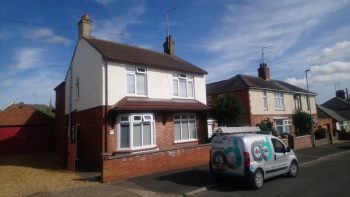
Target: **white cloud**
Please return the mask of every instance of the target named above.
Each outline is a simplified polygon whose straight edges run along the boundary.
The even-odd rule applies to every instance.
[[[130,34],[126,31],[129,26],[141,23],[140,17],[144,14],[146,10],[144,2],[143,1],[131,7],[127,10],[127,14],[125,16],[115,17],[100,21],[96,21],[93,30],[97,30],[92,33],[96,36],[96,37],[108,40],[118,41],[122,41],[130,36]]]
[[[346,1],[334,1],[331,3],[327,0],[318,1],[316,5],[313,1],[300,0],[294,1],[268,1],[268,6],[265,0],[252,3],[247,3],[228,5],[227,10],[223,15],[220,25],[212,30],[210,37],[206,38],[208,44],[203,48],[213,56],[207,63],[211,74],[208,76],[208,80],[219,79],[226,73],[226,78],[233,73],[237,74],[248,67],[253,66],[256,68],[259,60],[261,47],[266,46],[276,46],[265,51],[270,52],[268,56],[268,61],[273,61],[279,58],[296,45],[304,35],[308,34],[314,28],[319,24],[323,17],[335,12],[343,7]],[[256,65],[248,65],[255,59]]]
[[[321,65],[315,65],[310,67],[311,72],[309,73],[308,80],[310,85],[317,86],[321,88],[322,85],[333,84],[336,82],[343,82],[350,81],[350,62],[334,61],[329,63]],[[306,86],[306,82],[305,78],[298,78],[292,77],[285,80],[285,81],[294,85],[304,87]]]
[[[62,36],[57,35],[50,29],[46,28],[42,28],[30,32],[25,35],[26,38],[35,39],[49,43],[54,43],[59,44],[68,45],[72,42],[69,39]]]
[[[337,43],[333,46],[328,48],[328,47],[324,49],[323,50],[320,54],[313,56],[308,59],[310,62],[317,63],[330,61],[337,60],[341,60],[345,58],[349,58],[350,54],[350,41],[343,41],[338,43]]]
[[[42,50],[37,48],[21,48],[16,51],[12,59],[14,63],[9,66],[12,68],[14,68],[20,70],[25,70],[34,68],[42,66],[44,63],[42,54]]]

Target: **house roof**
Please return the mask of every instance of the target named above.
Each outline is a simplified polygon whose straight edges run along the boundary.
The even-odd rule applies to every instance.
[[[339,122],[342,122],[346,120],[345,118],[340,115],[336,112],[328,108],[318,105],[317,106],[317,113],[319,117],[323,118],[327,118],[327,116],[332,118],[333,119],[334,119]],[[319,113],[320,112],[322,113]]]
[[[98,51],[103,55],[103,57],[110,61],[118,61],[133,64],[143,65],[155,68],[185,72],[196,74],[208,74],[206,71],[178,57],[145,49],[135,47],[107,41],[94,38],[89,39],[83,38],[90,44]]]
[[[331,109],[340,115],[348,120],[350,120],[350,106],[344,99],[337,97],[335,97],[331,99],[320,105],[329,109]]]
[[[190,99],[154,99],[143,97],[125,97],[117,103],[113,108],[118,111],[206,111],[210,109],[209,107],[202,103],[196,100]]]
[[[314,93],[306,90],[290,84],[282,81],[276,80],[265,80],[258,77],[246,75],[239,74],[229,79],[212,83],[208,84],[207,85],[207,94],[220,93],[238,89],[250,88],[261,89],[272,90],[276,90],[286,92],[290,92],[306,94],[317,95]]]

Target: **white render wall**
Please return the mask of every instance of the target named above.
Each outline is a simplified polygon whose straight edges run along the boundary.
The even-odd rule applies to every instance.
[[[170,71],[151,68],[143,66],[137,66],[143,68],[146,68],[147,72],[146,76],[147,82],[147,94],[145,97],[151,98],[166,99],[170,99],[174,98],[172,92],[173,85],[172,82],[172,74],[177,72]],[[134,95],[128,95],[127,90],[127,75],[125,67],[128,66],[136,66],[131,64],[108,62],[108,105],[114,105],[124,97],[127,96],[136,96]],[[205,77],[198,75],[194,75],[194,93],[195,99],[205,104],[206,104],[206,92]]]
[[[78,43],[76,49],[71,65],[73,70],[72,73],[72,83],[70,83],[70,71],[68,71],[65,86],[65,93],[66,97],[65,102],[65,113],[69,113],[69,101],[71,97],[72,99],[72,111],[75,110],[80,111],[91,108],[103,105],[104,104],[103,93],[103,71],[104,63],[102,57],[99,52],[94,49],[86,40],[82,39]],[[79,99],[76,99],[76,78],[79,77]],[[72,97],[70,95],[70,86],[72,86]]]
[[[252,115],[276,114],[282,114],[280,115],[289,114],[293,114],[294,112],[294,104],[293,93],[287,93],[285,92],[283,93],[284,97],[284,103],[285,109],[283,110],[275,110],[274,101],[274,95],[275,91],[271,91],[267,90],[267,93],[268,109],[266,110],[265,111],[262,97],[262,90],[249,90],[250,103],[250,107]],[[315,96],[310,95],[310,100],[311,114],[315,114],[316,112],[316,103]],[[302,109],[303,111],[307,111],[307,99],[306,95],[302,95],[301,97],[302,105]]]

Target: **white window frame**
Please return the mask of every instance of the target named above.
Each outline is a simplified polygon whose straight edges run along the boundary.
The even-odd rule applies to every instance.
[[[292,130],[291,132],[291,120],[286,118],[275,118],[274,121],[275,126],[278,137],[279,136],[284,133],[287,133],[291,134]],[[282,133],[278,132],[277,126],[278,127],[282,127],[282,131],[283,129]],[[281,125],[277,125],[277,122],[275,121],[279,120],[283,122],[282,123]],[[289,127],[289,132],[287,132],[287,127]]]
[[[172,93],[173,97],[184,98],[193,98],[195,97],[194,84],[194,76],[189,74],[179,73],[174,73],[172,76]],[[186,94],[185,96],[181,96],[180,91],[180,80],[185,80],[186,84]],[[175,81],[177,84],[177,95],[174,90],[174,85]],[[192,88],[190,91],[188,83],[192,83]],[[191,97],[189,94],[190,92],[192,95]]]
[[[128,87],[128,78],[126,81],[127,87],[126,87],[128,96],[129,95],[138,96],[147,96],[148,94],[147,77],[147,72],[146,68],[141,67],[137,67],[127,66],[126,68],[127,76],[129,75],[133,75],[134,79],[134,92],[129,92]],[[145,94],[138,93],[137,79],[137,75],[144,75],[144,82]]]
[[[157,147],[156,142],[156,130],[154,118],[154,115],[149,113],[142,114],[142,113],[133,113],[129,114],[122,114],[118,115],[117,119],[117,123],[116,127],[118,128],[117,131],[117,151],[134,151],[148,149],[156,148]],[[149,122],[151,126],[151,144],[149,145],[143,145],[143,125],[141,128],[141,141],[142,145],[140,146],[134,146],[133,141],[133,127],[134,123],[139,123],[143,122]],[[121,146],[121,124],[125,124],[129,125],[129,147],[123,148]],[[135,117],[137,117],[140,116],[142,120],[135,120]],[[127,120],[122,120],[122,118],[126,118],[127,116]]]
[[[263,91],[262,94],[263,106],[264,110],[268,110],[268,104],[267,95],[267,91]]]
[[[173,121],[174,119],[174,143],[180,143],[189,142],[198,141],[197,125],[196,116],[194,113],[176,113],[178,114],[174,114]],[[175,137],[175,123],[180,123],[180,140],[176,140]],[[183,136],[183,132],[182,128],[183,124],[187,124],[188,135],[188,139]],[[195,135],[196,136],[191,136],[190,124],[191,121],[194,121]],[[183,117],[187,116],[186,117],[186,118]],[[177,118],[178,117],[180,118]]]
[[[284,100],[284,96],[283,92],[275,92],[274,94],[274,98],[275,110],[283,110],[285,109]]]

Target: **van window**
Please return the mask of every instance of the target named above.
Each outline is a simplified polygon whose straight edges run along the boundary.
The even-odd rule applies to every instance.
[[[284,145],[279,141],[276,139],[271,139],[273,144],[274,149],[276,153],[283,153],[285,149]]]

